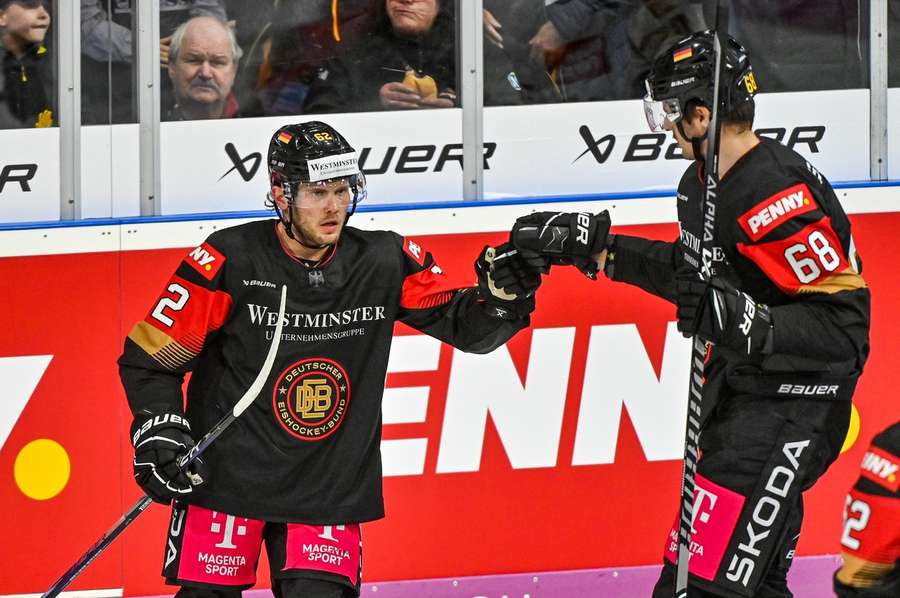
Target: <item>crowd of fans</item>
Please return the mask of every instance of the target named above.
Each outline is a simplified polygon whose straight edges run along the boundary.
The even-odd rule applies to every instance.
[[[160,43],[163,120],[178,120],[451,107],[458,106],[458,0],[160,0]],[[643,78],[658,51],[681,36],[713,24],[714,0],[484,0],[484,105],[509,105],[641,98]],[[731,31],[750,46],[761,87],[771,92],[868,86],[868,14],[856,0],[836,0],[825,4],[811,0],[733,0]],[[0,0],[0,128],[54,126],[56,94],[51,5],[47,0]],[[81,0],[83,124],[136,122],[134,0]],[[900,7],[890,2],[891,44],[900,37]],[[900,60],[890,63],[892,85],[900,85]],[[808,48],[816,48],[816,65],[808,63]]]

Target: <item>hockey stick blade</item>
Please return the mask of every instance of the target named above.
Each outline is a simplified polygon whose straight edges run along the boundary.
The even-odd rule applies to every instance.
[[[282,285],[278,317],[270,346],[262,367],[256,378],[229,414],[224,417],[208,432],[202,438],[180,462],[179,467],[182,471],[192,462],[200,456],[203,452],[258,396],[271,372],[280,342],[285,318],[287,287]],[[152,499],[144,495],[108,530],[43,594],[41,598],[55,598],[86,568],[152,503]]]
[[[693,337],[692,344],[687,414],[685,428],[685,438],[680,509],[678,521],[678,544],[674,592],[675,598],[688,598],[690,550],[697,468],[704,382],[704,368],[707,352],[707,344],[697,337]],[[719,183],[719,154],[721,139],[719,111],[720,103],[720,83],[724,61],[723,56],[724,47],[722,42],[726,39],[729,16],[729,0],[719,0],[717,4],[715,36],[713,40],[715,59],[713,98],[709,128],[706,165],[706,179],[701,212],[704,218],[704,230],[708,229],[712,238],[715,233],[717,198]],[[700,270],[706,277],[711,277],[712,251],[705,233],[701,238]]]

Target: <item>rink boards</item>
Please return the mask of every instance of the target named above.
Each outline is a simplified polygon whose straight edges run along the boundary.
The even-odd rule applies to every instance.
[[[673,307],[638,290],[604,280],[591,282],[573,269],[556,268],[540,290],[532,327],[489,356],[467,356],[398,324],[386,383],[383,446],[387,519],[365,526],[364,575],[369,582],[653,565],[660,560],[666,533],[675,516],[680,476],[689,347],[675,329]],[[37,227],[0,231],[0,275],[6,291],[0,300],[0,511],[6,515],[0,553],[0,595],[43,592],[139,495],[130,475],[129,415],[114,366],[125,334],[145,313],[179,260],[213,230],[245,221],[237,217],[166,222],[117,221],[74,227]],[[807,496],[805,524],[797,554],[818,555],[838,553],[844,496],[855,477],[867,440],[899,413],[892,377],[900,343],[893,320],[900,298],[894,261],[900,253],[900,186],[880,186],[841,190],[873,297],[872,355],[855,397],[860,424],[859,438]],[[532,209],[609,209],[621,232],[671,240],[677,235],[672,196],[638,199],[360,212],[351,219],[356,227],[397,229],[433,253],[449,278],[459,284],[473,283],[472,263],[483,245],[500,243],[513,218]],[[159,576],[167,509],[155,505],[73,584],[73,589],[123,588],[125,596],[166,593]]]

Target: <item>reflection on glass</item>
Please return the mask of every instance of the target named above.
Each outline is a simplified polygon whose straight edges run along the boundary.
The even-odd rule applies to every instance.
[[[81,0],[80,11],[81,24],[82,124],[106,124],[132,122],[136,121],[132,89],[132,58],[134,54],[130,5],[125,9],[107,0]]]
[[[48,34],[51,23],[50,6],[39,0],[0,0],[0,75],[0,129],[50,127],[57,124],[55,111],[56,99],[55,62],[50,43],[53,39]]]
[[[640,98],[643,93],[643,80],[658,52],[691,32],[705,28],[702,3],[696,1],[656,0],[637,1],[617,0],[573,0],[565,2],[545,2],[541,0],[485,0],[484,22],[485,38],[485,103],[489,105],[527,104]],[[507,81],[518,94],[501,93]]]
[[[641,98],[644,78],[657,54],[680,38],[715,24],[716,0],[485,0],[483,20],[485,37],[485,105],[504,105]],[[732,0],[729,33],[747,43],[762,91],[771,92],[858,88],[868,87],[868,43],[869,3],[852,0],[834,0],[829,2]],[[890,2],[893,19],[897,20],[898,2]],[[815,62],[809,59],[811,48],[815,53]]]
[[[807,2],[795,0],[786,2],[761,2],[757,0],[734,0],[731,34],[744,42],[752,59],[761,92],[811,91],[833,89],[866,88],[869,84],[868,70],[869,54],[869,3],[856,0],[831,0],[827,2]]]

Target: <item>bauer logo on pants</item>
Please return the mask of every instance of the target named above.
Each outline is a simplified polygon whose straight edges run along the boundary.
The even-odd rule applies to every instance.
[[[313,358],[302,360],[291,365],[280,374],[273,390],[273,402],[274,412],[283,429],[298,439],[313,441],[326,438],[335,432],[342,424],[346,415],[350,400],[350,383],[344,368],[335,361],[324,358]]]

